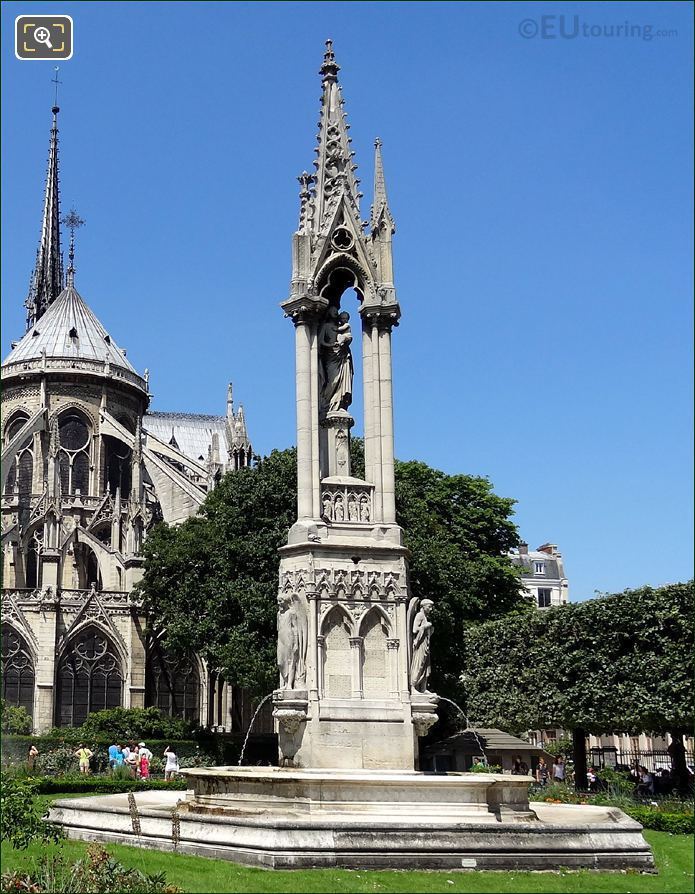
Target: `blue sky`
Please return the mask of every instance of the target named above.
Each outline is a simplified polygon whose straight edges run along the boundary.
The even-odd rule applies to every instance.
[[[223,413],[227,380],[245,406],[255,450],[262,453],[294,443],[293,331],[277,305],[289,292],[291,234],[297,225],[299,173],[312,165],[320,91],[319,67],[325,38],[333,37],[368,217],[375,135],[381,136],[389,195],[398,229],[395,239],[396,281],[404,318],[394,337],[394,389],[397,457],[421,459],[444,470],[489,476],[498,493],[518,500],[516,521],[532,548],[551,540],[563,550],[573,600],[628,587],[687,579],[692,575],[692,6],[685,3],[161,3],[32,3],[2,5],[2,290],[3,357],[24,329],[23,303],[38,238],[50,120],[52,63],[14,59],[13,20],[20,13],[69,13],[75,22],[75,56],[61,65],[60,140],[63,209],[75,205],[88,224],[79,234],[77,287],[138,369],[150,368],[153,409]],[[609,36],[605,30],[627,23],[633,35]]]

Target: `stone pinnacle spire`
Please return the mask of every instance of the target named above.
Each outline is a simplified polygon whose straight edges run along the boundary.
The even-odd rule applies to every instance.
[[[359,218],[359,200],[362,194],[358,190],[359,182],[354,173],[357,167],[353,162],[354,152],[350,149],[351,140],[344,110],[344,102],[337,79],[339,67],[336,62],[331,39],[327,40],[323,63],[320,69],[323,87],[319,128],[315,165],[315,207],[313,215],[313,224],[316,230],[320,230],[341,196],[345,195]]]
[[[86,224],[73,207],[62,219],[62,223],[69,228],[70,232],[69,265],[67,273],[67,285],[74,288],[74,280],[75,268],[74,264],[75,254],[75,230]]]
[[[35,267],[31,278],[29,290],[25,303],[27,310],[27,331],[33,326],[62,291],[64,283],[60,235],[60,213],[57,116],[60,108],[55,104],[52,109],[53,118],[50,137],[48,162],[41,232]]]
[[[371,213],[371,222],[372,230],[376,231],[385,223],[390,229],[391,233],[395,232],[395,223],[388,204],[383,167],[381,148],[382,144],[381,140],[377,137],[375,145],[374,185],[373,202]]]

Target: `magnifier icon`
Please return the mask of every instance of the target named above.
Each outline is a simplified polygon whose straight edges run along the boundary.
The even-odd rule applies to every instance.
[[[35,28],[33,36],[36,42],[44,44],[50,49],[52,49],[52,45],[50,41],[50,33],[49,29],[43,26]]]

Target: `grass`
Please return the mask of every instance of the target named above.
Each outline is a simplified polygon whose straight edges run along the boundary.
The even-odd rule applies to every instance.
[[[289,871],[248,868],[225,861],[192,856],[166,853],[119,845],[109,845],[108,849],[122,864],[150,873],[165,872],[169,883],[176,885],[188,894],[216,894],[220,892],[269,892],[335,892],[339,894],[374,892],[466,892],[535,893],[576,892],[616,894],[692,894],[694,885],[693,854],[693,836],[645,830],[644,835],[654,852],[658,874],[592,872],[588,870],[535,873],[529,872],[357,871],[324,869]],[[2,842],[2,872],[29,867],[41,854],[58,850],[68,859],[76,859],[84,854],[87,843],[67,840],[57,845],[32,844],[27,851],[17,851]],[[48,805],[56,796],[41,796],[41,801]]]

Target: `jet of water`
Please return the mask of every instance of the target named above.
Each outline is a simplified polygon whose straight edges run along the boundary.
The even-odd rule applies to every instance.
[[[247,730],[241,751],[240,757],[237,765],[241,767],[248,740],[256,718],[265,702],[272,697],[273,693],[271,692],[262,699],[258,705]]]
[[[476,731],[470,727],[468,717],[460,707],[460,706],[451,699],[439,696],[439,700],[451,704],[459,713],[463,718],[465,722],[465,726],[463,732],[470,731],[473,735],[479,747],[485,765],[489,764],[485,750],[482,745],[482,743]]]

